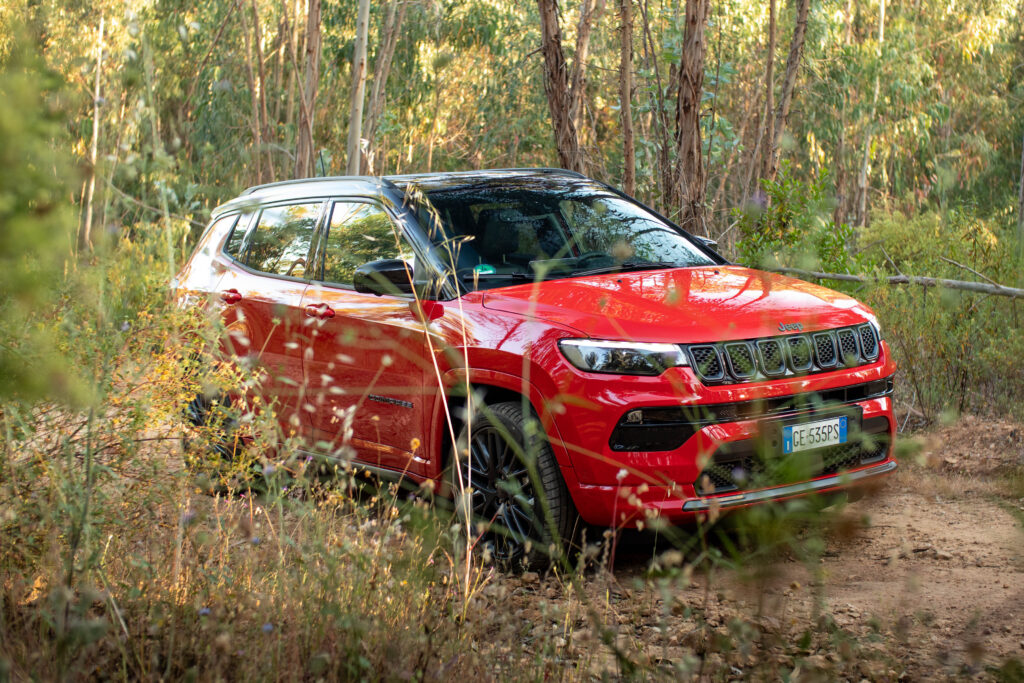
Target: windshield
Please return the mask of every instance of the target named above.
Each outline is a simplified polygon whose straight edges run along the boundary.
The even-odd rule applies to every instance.
[[[661,268],[713,265],[714,261],[678,229],[631,201],[593,186],[581,190],[478,187],[441,188],[427,193],[428,202],[422,202],[418,211],[421,225],[430,226],[429,234],[443,261],[472,289],[504,286],[522,281]]]

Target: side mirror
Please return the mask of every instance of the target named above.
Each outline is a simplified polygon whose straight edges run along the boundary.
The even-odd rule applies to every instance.
[[[411,265],[400,259],[384,259],[363,264],[356,269],[353,275],[353,284],[356,292],[365,293],[370,293],[380,296],[385,294],[394,295],[409,294],[413,293]]]
[[[713,250],[717,249],[717,242],[711,238],[700,236],[694,235],[694,238],[704,246]]]

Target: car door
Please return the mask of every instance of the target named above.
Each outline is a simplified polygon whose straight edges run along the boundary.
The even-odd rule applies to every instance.
[[[300,431],[303,424],[298,412],[303,393],[302,349],[308,346],[308,323],[302,307],[302,298],[307,286],[307,262],[317,224],[324,210],[324,201],[306,201],[261,207],[256,213],[246,234],[238,237],[233,233],[226,242],[225,252],[230,258],[228,267],[219,283],[219,294],[225,310],[223,317],[228,333],[227,343],[231,352],[259,369],[262,374],[259,392],[269,402],[277,402],[276,412],[287,433]],[[239,221],[235,231],[246,228],[243,221]]]
[[[375,260],[399,258],[416,261],[397,223],[381,205],[365,200],[342,200],[332,204],[317,254],[321,261],[322,277],[310,283],[303,300],[304,309],[316,318],[313,340],[303,366],[312,406],[307,414],[321,451],[334,452],[344,446],[352,446],[359,461],[384,468],[421,474],[426,471],[425,430],[436,392],[424,391],[433,373],[424,327],[412,310],[413,296],[361,294],[352,287],[355,268]]]

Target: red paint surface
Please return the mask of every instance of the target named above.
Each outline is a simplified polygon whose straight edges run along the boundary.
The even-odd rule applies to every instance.
[[[352,444],[361,462],[406,473],[412,480],[442,479],[447,456],[445,393],[458,384],[495,387],[527,397],[545,427],[570,492],[584,520],[598,524],[632,524],[650,509],[672,520],[683,520],[682,504],[694,497],[700,461],[722,443],[755,437],[759,430],[759,419],[705,426],[678,449],[665,452],[613,452],[608,439],[618,420],[632,408],[725,403],[824,390],[890,377],[896,369],[884,341],[877,363],[812,375],[725,386],[705,386],[689,368],[671,368],[657,377],[606,375],[583,372],[569,364],[556,346],[559,339],[570,337],[680,343],[710,342],[780,335],[779,324],[801,323],[804,333],[875,320],[871,310],[848,296],[798,280],[734,266],[675,269],[563,279],[470,293],[452,301],[415,303],[408,298],[369,295],[327,285],[274,278],[249,272],[219,253],[228,229],[218,223],[205,237],[179,276],[179,300],[187,304],[207,301],[237,333],[230,349],[256,361],[268,372],[263,392],[280,400],[278,413],[286,432],[297,423],[310,444]],[[885,416],[894,437],[891,398],[860,401],[864,417]],[[306,315],[305,308],[327,306],[335,316]],[[242,296],[236,303],[224,303],[219,296],[231,288]]]

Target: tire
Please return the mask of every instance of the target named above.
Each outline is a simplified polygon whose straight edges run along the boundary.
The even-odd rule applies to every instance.
[[[188,422],[198,429],[212,429],[218,436],[210,446],[212,452],[220,456],[224,461],[231,462],[239,455],[242,445],[237,436],[238,425],[237,421],[220,413],[215,406],[224,404],[226,399],[222,394],[211,398],[198,393],[186,406],[184,413]]]
[[[209,494],[222,494],[261,489],[262,485],[249,465],[253,455],[240,435],[238,422],[218,408],[227,400],[223,395],[208,397],[198,394],[184,408],[185,419],[193,426],[191,431],[187,429],[182,438],[182,447],[186,468],[199,488]]]
[[[473,522],[472,527],[477,545],[489,549],[491,557],[501,568],[514,571],[544,568],[558,557],[569,557],[581,522],[546,436],[533,414],[525,415],[520,402],[507,402],[484,407],[461,432],[450,470],[457,513],[463,521],[468,511]],[[469,483],[469,496],[461,495],[463,481]]]

